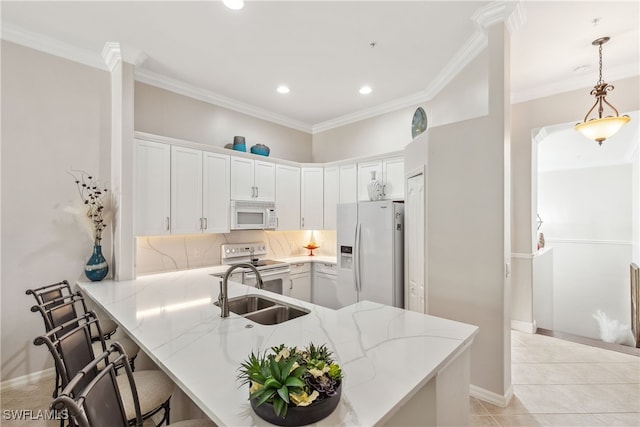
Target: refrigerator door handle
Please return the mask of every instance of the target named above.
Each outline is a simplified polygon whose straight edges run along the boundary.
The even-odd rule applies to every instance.
[[[360,241],[361,225],[359,222],[356,226],[356,232],[354,250],[354,267],[355,281],[356,291],[361,291],[361,285],[360,262]]]

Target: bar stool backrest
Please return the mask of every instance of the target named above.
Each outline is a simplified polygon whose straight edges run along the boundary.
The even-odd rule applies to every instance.
[[[56,369],[62,381],[62,388],[66,387],[74,376],[94,360],[94,353],[91,340],[91,328],[96,327],[101,332],[99,322],[93,313],[89,312],[79,317],[66,322],[52,329],[34,340],[34,344],[39,345],[45,344],[53,356]],[[97,369],[93,371],[87,371],[77,385],[83,389],[97,374]],[[102,339],[102,348],[106,351],[106,344]]]
[[[86,366],[79,370],[57,398],[53,401],[51,408],[55,410],[67,409],[70,415],[77,425],[81,427],[128,427],[128,423],[124,407],[116,378],[116,365],[124,365],[133,396],[134,405],[136,414],[135,425],[142,426],[142,421],[136,385],[129,364],[128,358],[118,343],[114,343],[111,347]],[[94,374],[99,364],[107,364],[98,374]],[[116,353],[120,355],[109,363],[110,355]]]

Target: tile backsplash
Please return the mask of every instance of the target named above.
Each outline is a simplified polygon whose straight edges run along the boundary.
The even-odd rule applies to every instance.
[[[271,258],[278,258],[307,255],[308,251],[302,247],[309,242],[312,232],[308,230],[294,231],[274,231],[248,230],[219,234],[156,236],[145,236],[136,238],[136,271],[138,275],[220,265],[221,252],[220,245],[231,243],[267,242],[267,256]],[[313,251],[316,255],[336,256],[336,231],[313,231],[315,241],[320,247]]]

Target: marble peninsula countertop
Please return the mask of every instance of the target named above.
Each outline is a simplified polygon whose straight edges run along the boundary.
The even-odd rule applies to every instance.
[[[129,281],[77,282],[80,289],[118,323],[121,327],[218,426],[258,426],[270,425],[253,413],[248,400],[248,390],[237,382],[238,368],[251,352],[261,351],[280,344],[304,346],[310,343],[327,345],[333,352],[345,375],[341,403],[332,414],[317,424],[336,426],[369,426],[382,424],[388,419],[461,351],[469,346],[478,330],[475,326],[365,301],[337,310],[322,307],[229,281],[229,297],[247,294],[261,294],[309,309],[309,314],[278,325],[268,326],[257,324],[232,313],[229,318],[221,318],[219,308],[212,303],[217,300],[220,280],[210,275],[219,272],[219,268],[212,267],[145,276]]]

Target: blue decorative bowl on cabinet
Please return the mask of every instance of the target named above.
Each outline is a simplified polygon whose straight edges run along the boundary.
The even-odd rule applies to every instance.
[[[268,146],[261,144],[257,144],[253,146],[250,148],[251,153],[264,156],[269,156],[270,152],[270,150]]]

